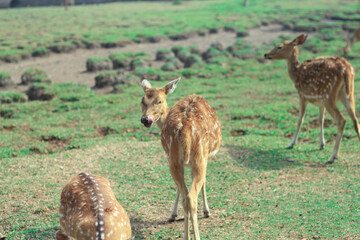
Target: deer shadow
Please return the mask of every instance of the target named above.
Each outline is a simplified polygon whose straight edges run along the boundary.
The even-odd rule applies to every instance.
[[[236,145],[226,145],[225,148],[227,148],[229,153],[232,158],[245,167],[253,169],[266,170],[280,170],[286,168],[297,166],[301,166],[304,165],[292,157],[290,153],[285,148],[275,148],[267,150],[262,150],[255,148],[249,148]]]

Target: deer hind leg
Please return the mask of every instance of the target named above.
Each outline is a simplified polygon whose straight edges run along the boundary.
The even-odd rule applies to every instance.
[[[339,97],[341,101],[345,107],[353,123],[354,128],[360,142],[360,127],[358,123],[358,120],[356,116],[355,109],[355,102],[353,94],[350,94],[350,96],[348,96],[345,93],[339,94]]]
[[[201,189],[202,189],[205,182],[206,174],[206,164],[201,155],[198,159],[194,159],[194,163],[192,169],[192,184],[188,195],[186,199],[186,205],[187,203],[189,210],[190,208],[190,215],[191,217],[194,234],[194,239],[196,240],[200,240],[200,236],[198,228],[197,208],[198,200],[198,195]]]
[[[180,195],[180,191],[177,189],[176,195],[176,199],[174,204],[173,209],[171,213],[170,217],[168,221],[170,222],[174,222],[175,221],[177,216],[178,216],[178,204]]]
[[[186,200],[188,195],[188,190],[185,183],[184,174],[184,167],[177,162],[170,158],[169,163],[170,171],[174,181],[177,186],[177,191],[181,194],[183,199],[184,215],[184,238],[182,239],[186,240],[190,239],[190,231],[189,226],[190,214],[190,210],[189,208]],[[175,204],[174,208],[177,207],[176,201]],[[178,192],[177,194],[177,199],[178,197]]]
[[[336,105],[335,100],[336,99],[334,99],[327,102],[326,101],[325,106],[328,111],[335,121],[338,129],[337,128],[337,133],[336,142],[334,148],[334,150],[332,154],[327,162],[329,164],[333,163],[337,156],[342,138],[343,134],[343,130],[345,125],[345,119],[343,115],[341,113]]]
[[[325,108],[324,106],[320,106],[319,109],[319,117],[320,133],[320,150],[324,149],[325,143],[323,128],[324,128],[324,114]]]
[[[203,209],[204,217],[207,218],[210,216],[210,210],[207,202],[206,189],[206,180],[205,180],[203,185],[202,188],[203,204]]]
[[[288,145],[287,149],[292,149],[295,144],[297,140],[300,129],[302,125],[304,119],[304,115],[306,108],[307,102],[303,99],[300,96],[300,102],[299,115],[297,127],[296,131],[289,146]]]

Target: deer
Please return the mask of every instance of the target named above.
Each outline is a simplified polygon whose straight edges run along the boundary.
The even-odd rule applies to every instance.
[[[303,45],[307,38],[307,34],[302,34],[291,41],[287,40],[264,55],[265,59],[276,60],[286,60],[289,75],[293,82],[298,93],[300,101],[299,114],[297,126],[295,133],[290,144],[287,148],[291,149],[296,143],[300,129],[304,119],[304,114],[306,109],[307,103],[311,103],[319,107],[319,114],[318,118],[320,126],[320,149],[324,149],[325,143],[323,132],[324,116],[325,108],[334,120],[337,126],[337,136],[333,152],[327,162],[329,164],[333,163],[337,156],[342,138],[345,124],[345,119],[337,107],[336,103],[339,99],[345,107],[352,120],[355,130],[360,142],[360,136],[358,120],[355,113],[354,88],[354,81],[355,75],[353,67],[345,58],[334,56],[323,56],[308,60],[300,64],[298,59],[299,51],[298,46]]]
[[[206,179],[206,170],[208,159],[214,156],[219,150],[222,140],[222,129],[219,119],[214,110],[203,96],[195,95],[189,95],[180,100],[169,109],[166,100],[168,95],[174,92],[177,85],[181,78],[172,81],[160,88],[153,88],[148,80],[143,80],[141,84],[144,94],[141,102],[142,108],[142,113],[141,122],[145,127],[150,128],[155,123],[161,132],[161,140],[162,146],[167,156],[170,173],[177,187],[176,200],[168,222],[174,222],[178,214],[178,206],[179,196],[181,195],[183,200],[184,216],[184,240],[190,239],[189,221],[191,220],[195,240],[199,240],[200,236],[198,228],[197,210],[198,196],[201,189],[203,200],[203,210],[205,219],[211,215],[207,201],[205,185]],[[192,182],[189,191],[185,183],[185,166],[191,169]]]
[[[74,5],[75,4],[75,0],[64,0],[64,4],[66,12],[68,10],[68,6],[70,5]]]
[[[56,234],[56,240],[69,240],[73,239],[80,240],[84,239],[89,240],[120,240],[131,239],[132,234],[130,220],[124,208],[118,203],[107,179],[97,175],[85,173],[80,173],[69,181],[64,187],[61,194],[61,204],[59,210],[59,216],[61,228]]]
[[[344,57],[347,57],[353,45],[360,40],[360,27],[358,28],[357,28],[350,39],[350,40],[347,41],[347,45],[345,47],[343,51],[344,51]]]

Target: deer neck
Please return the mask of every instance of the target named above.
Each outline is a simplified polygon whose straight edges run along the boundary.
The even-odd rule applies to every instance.
[[[162,130],[165,121],[169,111],[169,108],[167,104],[166,105],[165,109],[163,113],[160,117],[156,122],[157,127],[161,130]]]
[[[287,64],[288,72],[293,82],[296,82],[296,77],[298,74],[300,64],[299,61],[298,56],[299,52],[297,47],[295,47],[290,56],[287,60]]]

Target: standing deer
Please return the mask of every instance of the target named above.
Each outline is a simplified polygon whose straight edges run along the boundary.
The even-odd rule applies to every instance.
[[[166,102],[167,95],[174,91],[180,78],[170,82],[162,88],[152,88],[150,83],[146,80],[143,80],[142,87],[144,91],[144,95],[142,99],[142,115],[141,122],[147,127],[151,127],[154,122],[161,131],[161,142],[167,156],[171,174],[177,187],[177,193],[175,203],[169,221],[174,221],[178,213],[178,206],[179,194],[182,195],[183,201],[185,225],[184,230],[184,240],[190,239],[189,222],[191,216],[191,220],[195,239],[200,240],[197,217],[197,201],[200,190],[202,190],[203,200],[203,211],[205,217],[209,217],[210,213],[206,197],[205,183],[206,177],[206,170],[208,158],[213,157],[218,151],[220,147],[222,139],[222,129],[218,118],[215,112],[204,97],[196,95],[190,95],[180,100],[170,109]],[[185,184],[184,173],[185,166],[191,168],[192,176],[192,183],[189,191]]]
[[[355,130],[360,142],[359,124],[355,113],[354,92],[354,71],[352,66],[346,59],[339,57],[330,57],[326,56],[318,57],[314,59],[306,61],[300,64],[298,58],[299,53],[298,46],[303,44],[307,38],[307,34],[303,34],[291,41],[285,41],[263,56],[267,59],[271,59],[278,60],[285,59],[287,63],[288,72],[298,92],[300,100],[300,106],[299,117],[296,131],[288,148],[291,149],[296,143],[299,131],[303,122],[306,105],[309,102],[319,107],[320,139],[320,149],[323,149],[325,143],[323,134],[324,114],[325,107],[337,124],[337,136],[334,150],[327,163],[333,163],[338,153],[345,123],[345,118],[340,112],[336,104],[337,99],[341,101],[345,107],[353,122]]]
[[[346,58],[351,49],[354,44],[360,40],[360,26],[354,33],[351,38],[351,39],[347,41],[347,44],[344,49],[344,55]]]
[[[100,176],[84,173],[80,173],[69,182],[63,189],[61,196],[61,205],[59,211],[60,224],[62,229],[56,233],[56,240],[68,240],[75,239],[80,240],[84,239],[89,240],[123,240],[131,238],[131,227],[128,215],[122,207],[117,201],[107,179]]]
[[[68,9],[68,5],[74,5],[75,4],[75,0],[64,0],[64,4],[66,12]]]

